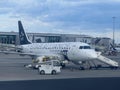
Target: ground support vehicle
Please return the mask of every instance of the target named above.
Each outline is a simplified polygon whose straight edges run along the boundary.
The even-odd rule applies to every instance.
[[[61,72],[61,68],[60,63],[58,60],[49,60],[51,61],[47,61],[39,66],[38,70],[39,74],[43,75],[47,74],[51,74],[54,75]]]

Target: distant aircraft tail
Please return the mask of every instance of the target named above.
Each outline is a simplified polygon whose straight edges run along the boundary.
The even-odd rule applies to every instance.
[[[31,44],[31,42],[28,38],[26,34],[22,25],[21,21],[18,21],[19,34],[20,45]]]
[[[111,46],[110,48],[115,51],[116,51],[116,49],[113,45],[113,44],[110,43],[110,47]]]

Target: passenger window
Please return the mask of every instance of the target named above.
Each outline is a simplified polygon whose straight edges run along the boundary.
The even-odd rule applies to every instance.
[[[60,66],[60,63],[55,61],[53,61],[53,66]]]
[[[51,62],[46,62],[46,65],[52,65]]]

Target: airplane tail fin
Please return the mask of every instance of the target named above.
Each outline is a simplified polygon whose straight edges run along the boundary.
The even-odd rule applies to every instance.
[[[22,25],[21,21],[18,21],[19,34],[20,45],[31,44],[31,42],[28,38],[26,34]]]
[[[111,49],[116,51],[116,49],[113,45],[113,44],[110,43]]]

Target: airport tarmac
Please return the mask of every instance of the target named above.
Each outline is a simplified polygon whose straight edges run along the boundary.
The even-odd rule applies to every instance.
[[[24,57],[16,55],[2,55],[1,53],[0,60],[0,90],[33,90],[37,89],[46,90],[118,90],[120,89],[119,85],[120,81],[120,69],[114,70],[108,69],[102,69],[94,70],[96,69],[90,70],[78,70],[79,66],[71,63],[67,65],[68,66],[60,71],[63,71],[59,74],[55,75],[39,75],[37,70],[34,70],[29,68],[25,68],[24,65],[30,63],[31,63],[31,58],[29,57],[24,56]],[[117,58],[116,56],[109,56],[114,60],[119,61],[120,56],[118,54]],[[72,70],[71,68],[72,66]]]
[[[36,80],[53,79],[61,79],[78,78],[88,78],[105,77],[120,77],[120,69],[115,70],[113,69],[103,68],[105,69],[101,69],[95,70],[97,69],[87,70],[79,70],[79,66],[71,63],[67,64],[66,68],[62,69],[60,74],[54,75],[39,75],[38,70],[33,69],[29,68],[25,68],[24,65],[27,64],[31,63],[32,61],[30,57],[26,57],[18,56],[17,55],[12,58],[9,58],[9,55],[5,55],[7,56],[3,56],[6,58],[1,57],[0,60],[0,81],[9,81],[13,80],[11,81],[18,80]],[[117,61],[119,61],[120,56],[109,56],[113,59]],[[102,65],[105,66],[105,64]]]

